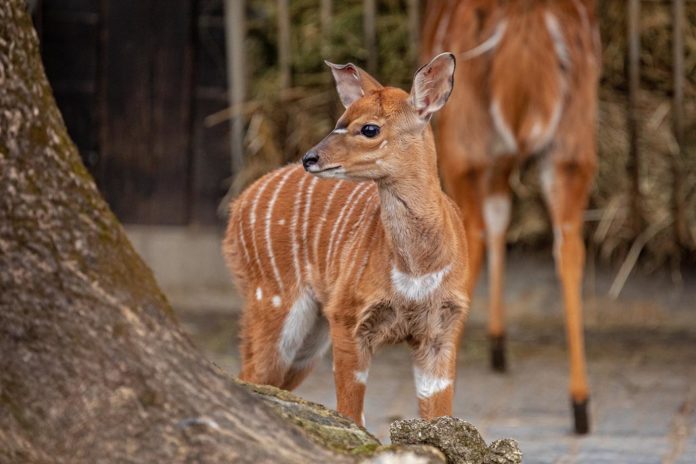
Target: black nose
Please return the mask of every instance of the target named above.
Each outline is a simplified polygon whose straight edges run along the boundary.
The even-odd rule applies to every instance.
[[[315,150],[310,150],[304,155],[302,159],[302,163],[305,169],[306,170],[307,170],[312,166],[318,163],[319,157]]]

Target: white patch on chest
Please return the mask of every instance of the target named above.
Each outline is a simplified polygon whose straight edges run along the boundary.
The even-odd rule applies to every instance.
[[[446,389],[452,384],[452,380],[448,378],[432,376],[427,374],[421,369],[417,367],[414,367],[414,377],[417,397],[420,399],[426,399]]]
[[[434,292],[441,284],[444,278],[450,271],[452,265],[448,265],[441,270],[419,276],[414,276],[400,271],[394,266],[392,267],[391,274],[392,283],[396,291],[403,296],[411,300],[420,301],[424,299]]]
[[[300,293],[298,298],[290,309],[286,317],[284,322],[278,347],[283,362],[288,366],[292,364],[296,357],[298,351],[302,346],[307,336],[312,329],[318,316],[318,308],[317,304],[309,290],[305,290]]]

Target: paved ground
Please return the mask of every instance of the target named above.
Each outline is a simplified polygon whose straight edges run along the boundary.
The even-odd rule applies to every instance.
[[[633,277],[617,302],[604,297],[613,273],[592,272],[586,285],[589,371],[593,390],[591,404],[593,434],[579,439],[571,434],[571,416],[566,390],[566,360],[560,304],[551,262],[547,259],[513,256],[508,281],[508,300],[511,371],[503,376],[488,370],[487,347],[483,325],[485,318],[485,287],[478,292],[460,356],[454,413],[478,426],[487,441],[510,436],[519,441],[527,463],[696,463],[696,282],[693,275],[687,275],[682,285],[675,288],[667,276]],[[395,418],[415,416],[417,411],[408,352],[404,346],[389,347],[378,353],[371,367],[366,400],[367,428],[382,440],[388,439],[388,423]],[[235,301],[230,298],[229,309],[198,306],[189,297],[179,308],[180,317],[196,342],[219,365],[233,373],[237,373],[236,328]],[[297,391],[300,396],[333,407],[335,403],[329,356]]]

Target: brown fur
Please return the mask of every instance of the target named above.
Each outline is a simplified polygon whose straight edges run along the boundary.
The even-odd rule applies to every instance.
[[[509,176],[512,170],[531,157],[539,158],[542,168],[542,183],[555,232],[555,256],[565,302],[571,370],[570,392],[575,403],[585,402],[589,393],[586,377],[582,328],[581,285],[585,251],[580,233],[590,185],[596,168],[597,87],[600,63],[600,48],[594,0],[455,0],[446,2],[432,1],[427,4],[424,32],[424,56],[445,49],[462,54],[482,43],[504,27],[502,38],[490,50],[459,63],[456,76],[458,86],[449,104],[441,113],[437,139],[444,184],[462,210],[469,248],[470,290],[474,287],[481,265],[484,247],[488,246],[490,281],[490,307],[489,334],[499,340],[504,334],[502,299],[506,220],[504,207],[510,196]],[[486,225],[486,203],[494,226]]]
[[[256,182],[233,203],[224,245],[224,254],[246,301],[242,330],[242,379],[293,389],[309,372],[319,350],[313,354],[310,346],[304,359],[283,360],[283,329],[292,325],[292,308],[308,291],[317,311],[316,325],[326,323],[332,340],[338,411],[361,423],[365,385],[360,376],[368,369],[371,355],[381,344],[407,341],[414,351],[414,361],[419,370],[441,382],[430,382],[433,394],[420,396],[420,412],[426,417],[450,414],[457,345],[466,314],[467,257],[462,224],[456,205],[440,190],[433,137],[427,121],[429,106],[417,110],[412,106],[413,96],[399,89],[382,87],[368,75],[363,78],[363,96],[352,102],[355,88],[341,94],[349,106],[336,125],[337,129],[313,149],[319,155],[318,170],[341,165],[341,170],[317,172],[322,177],[337,175],[348,180],[318,179],[304,172],[299,165],[290,165],[273,172]],[[410,277],[442,272],[441,282],[421,298],[413,298],[398,289],[392,276],[394,269]],[[454,63],[446,57],[434,60],[420,75],[443,87],[423,100],[446,99],[452,82],[439,79]],[[365,123],[377,123],[382,127],[379,136],[372,140],[359,134]],[[334,66],[340,93],[342,84],[352,84],[352,74],[343,82],[342,68]],[[301,344],[309,346],[322,330],[309,329]],[[365,72],[352,66],[347,71]]]

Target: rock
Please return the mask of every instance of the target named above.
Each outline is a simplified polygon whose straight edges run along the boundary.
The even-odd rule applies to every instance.
[[[442,417],[429,421],[419,419],[403,420],[393,422],[390,427],[391,442],[396,445],[403,444],[422,444],[434,446],[444,453],[449,464],[516,464],[522,462],[522,455],[516,442],[510,439],[498,440],[488,447],[478,431],[473,425],[461,419],[449,417]]]
[[[365,455],[372,454],[381,444],[375,437],[352,421],[329,409],[319,404],[304,400],[287,391],[266,385],[258,385],[235,381],[249,389],[252,393],[267,404],[282,417],[302,428],[313,441],[322,446],[338,452]]]
[[[484,459],[484,464],[520,464],[522,461],[522,454],[516,441],[511,439],[503,439],[494,441],[489,447],[487,455]]]
[[[296,424],[316,443],[333,451],[354,456],[362,463],[379,464],[443,464],[447,462],[444,454],[435,447],[419,444],[383,445],[365,429],[337,412],[322,405],[305,400],[287,391],[266,385],[256,385],[235,380],[235,382],[250,391],[283,418]]]

